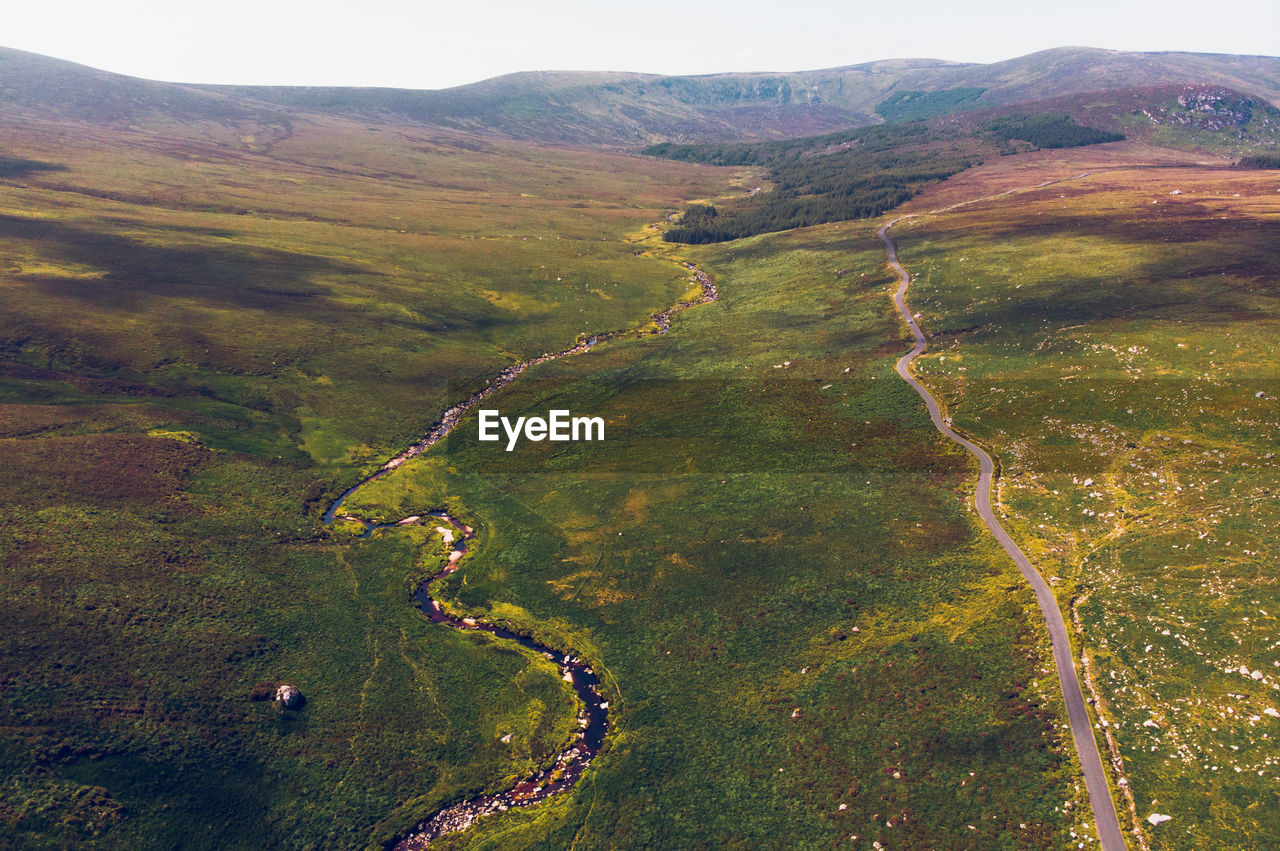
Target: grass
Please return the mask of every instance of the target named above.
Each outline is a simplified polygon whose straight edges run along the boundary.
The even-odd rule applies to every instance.
[[[312,525],[298,513],[298,497],[317,485],[304,471],[241,456],[228,458],[180,441],[124,434],[0,441],[5,471],[6,658],[4,838],[27,847],[98,840],[111,845],[153,845],[159,836],[179,836],[192,847],[258,847],[308,840],[350,845],[407,798],[479,783],[516,768],[549,745],[538,732],[546,711],[568,701],[555,670],[425,625],[404,602],[406,547],[389,544],[352,551],[300,544]],[[296,682],[309,700],[302,711],[285,713],[248,699],[254,682]],[[485,740],[503,724],[522,738],[517,755],[501,752]],[[460,682],[481,669],[495,677],[463,692]],[[111,819],[80,806],[84,796],[101,800]],[[420,661],[424,652],[442,661],[429,670]]]
[[[360,847],[385,839],[441,805],[523,773],[560,749],[573,721],[572,696],[553,666],[539,657],[429,624],[409,605],[409,577],[431,571],[440,543],[415,532],[353,544],[340,532],[325,539],[318,515],[339,489],[421,434],[443,408],[510,361],[562,346],[582,331],[633,326],[686,290],[685,270],[660,258],[640,257],[621,238],[690,196],[722,191],[724,177],[693,167],[581,152],[542,151],[425,131],[387,135],[342,122],[299,123],[266,154],[219,137],[101,129],[70,130],[34,119],[8,139],[0,206],[0,555],[3,566],[0,725],[0,847],[299,847]],[[281,682],[296,683],[308,700],[299,711],[281,712],[251,695]]]
[[[888,124],[932,118],[978,107],[977,100],[986,90],[982,87],[959,87],[928,92],[912,90],[897,91],[876,106],[875,110]]]
[[[686,847],[703,843],[944,845],[969,839],[986,847],[1057,847],[1070,835],[1081,799],[1056,715],[1058,698],[1029,594],[981,534],[962,497],[972,474],[964,458],[936,436],[910,390],[891,373],[904,339],[884,292],[890,280],[871,229],[834,226],[701,249],[689,255],[716,275],[721,301],[680,314],[670,335],[603,347],[581,357],[540,366],[492,400],[509,417],[559,407],[602,415],[608,424],[604,444],[522,444],[511,454],[476,441],[476,420],[470,417],[444,443],[352,497],[351,508],[389,518],[437,504],[457,505],[482,534],[468,564],[437,590],[460,608],[505,619],[556,644],[574,646],[606,672],[616,727],[608,749],[571,797],[481,824],[444,847]],[[645,250],[670,251],[650,237]]]
[[[1135,167],[1094,176],[898,227],[902,258],[916,276],[911,302],[935,343],[919,372],[946,395],[955,422],[995,451],[1003,465],[999,496],[1014,533],[1056,583],[1064,610],[1072,610],[1141,824],[1152,848],[1263,846],[1280,841],[1268,813],[1277,804],[1274,741],[1279,732],[1272,618],[1277,609],[1272,532],[1276,525],[1273,445],[1277,364],[1268,341],[1276,329],[1275,179],[1264,173],[1218,168],[1161,169]],[[976,171],[965,190],[981,196],[986,176]],[[1062,174],[1092,166],[1085,151]],[[1174,819],[1153,828],[1145,818],[1156,811]]]
[[[724,242],[754,235],[837,221],[872,218],[899,206],[925,189],[969,168],[986,157],[1043,149],[1075,147],[1122,140],[1120,135],[1079,124],[1066,113],[1012,114],[964,125],[951,121],[891,124],[834,134],[775,142],[720,145],[679,145],[665,143],[649,146],[643,153],[663,158],[720,165],[766,165],[772,185],[766,190],[753,189],[746,197],[729,198],[720,208],[699,203],[686,209],[676,226],[663,233],[668,242],[695,244]]]
[[[17,846],[363,847],[389,838],[446,803],[505,784],[559,750],[573,723],[569,691],[545,660],[479,636],[431,626],[407,602],[412,578],[432,574],[442,547],[425,529],[396,530],[361,542],[317,522],[329,498],[425,431],[443,409],[510,361],[562,347],[583,331],[635,327],[687,291],[686,258],[716,275],[721,301],[679,314],[670,334],[620,341],[534,369],[492,400],[509,416],[563,408],[607,419],[604,444],[522,444],[513,454],[475,440],[475,422],[353,498],[350,508],[389,519],[444,506],[479,530],[465,567],[436,590],[460,610],[487,614],[584,654],[604,675],[616,724],[607,748],[572,795],[485,822],[442,847],[801,845],[1060,847],[1087,837],[1089,821],[1034,600],[967,506],[974,473],[963,453],[938,436],[892,367],[908,339],[885,294],[892,283],[872,226],[836,224],[711,246],[672,247],[651,224],[691,200],[745,192],[757,173],[313,119],[266,143],[221,125],[200,138],[29,122],[5,154],[61,166],[6,176],[0,188],[0,557],[3,564],[0,718],[0,845]],[[1172,847],[1271,835],[1252,800],[1268,801],[1266,692],[1237,669],[1269,671],[1267,543],[1267,452],[1269,350],[1251,354],[1224,335],[1242,323],[1270,331],[1274,188],[1264,172],[1152,170],[1109,174],[902,230],[902,259],[920,274],[912,302],[944,343],[922,369],[949,396],[958,422],[995,448],[1006,466],[1002,496],[1017,536],[1058,569],[1064,601],[1074,601],[1134,792],[1176,816],[1152,836]],[[937,186],[919,206],[1122,161],[1114,151],[1037,153]],[[1110,384],[1014,398],[1011,382],[1053,382],[1100,367]],[[287,680],[308,698],[290,713],[251,696]],[[1132,370],[1168,370],[1156,400]],[[1137,656],[1139,624],[1152,649]]]
[[[364,464],[404,444],[455,397],[460,383],[475,382],[514,359],[552,350],[583,331],[622,327],[672,301],[683,287],[681,270],[633,256],[616,236],[650,218],[677,196],[660,182],[691,169],[633,164],[623,158],[588,158],[589,168],[564,155],[548,155],[544,166],[518,145],[472,152],[429,137],[410,145],[327,125],[288,140],[269,158],[185,142],[153,154],[143,147],[129,170],[120,170],[118,151],[160,144],[145,134],[100,140],[107,147],[67,151],[75,167],[5,188],[3,322],[0,347],[13,360],[44,368],[100,369],[182,395],[210,398],[305,419],[308,445],[329,461],[345,445]],[[370,407],[366,389],[375,381],[385,404]],[[53,141],[36,134],[31,144],[42,149]],[[448,168],[447,186],[431,177]]]

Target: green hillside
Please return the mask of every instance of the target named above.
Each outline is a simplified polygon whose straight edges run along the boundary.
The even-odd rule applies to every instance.
[[[528,770],[560,749],[574,720],[571,694],[545,659],[431,625],[409,604],[410,579],[443,557],[439,537],[428,529],[358,544],[326,531],[319,518],[332,497],[421,435],[444,409],[516,359],[563,347],[585,331],[642,327],[687,291],[686,272],[670,260],[639,256],[623,238],[692,196],[729,191],[726,177],[698,167],[580,151],[569,154],[405,128],[393,137],[358,124],[297,122],[270,155],[198,140],[208,129],[197,123],[190,137],[34,119],[7,127],[0,210],[0,621],[0,848],[233,848],[364,847],[402,829],[440,804]],[[299,710],[280,710],[268,699],[280,683],[295,684],[307,700]]]
[[[978,87],[961,87],[930,92],[905,90],[895,91],[892,95],[876,106],[875,111],[888,123],[900,123],[926,119],[979,107],[976,101],[986,90]]]

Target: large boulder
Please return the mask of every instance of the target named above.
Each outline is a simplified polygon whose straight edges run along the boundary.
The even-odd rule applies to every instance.
[[[296,686],[289,684],[281,684],[276,691],[276,701],[280,703],[285,709],[294,709],[300,707],[303,702],[303,696],[300,690]]]

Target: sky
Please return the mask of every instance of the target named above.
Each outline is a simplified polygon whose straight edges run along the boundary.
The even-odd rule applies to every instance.
[[[589,1],[435,0],[305,0],[201,0],[43,0],[5,4],[0,44],[136,76],[178,82],[296,85],[345,85],[441,88],[525,70],[613,70],[696,75],[726,71],[789,71],[834,67],[888,58],[925,57],[974,62],[997,61],[1052,47],[1072,45],[1128,50],[1171,50],[1280,55],[1280,4],[1274,0],[1233,0],[1220,6],[1186,1],[1074,0],[1047,5],[1036,0],[674,0]]]

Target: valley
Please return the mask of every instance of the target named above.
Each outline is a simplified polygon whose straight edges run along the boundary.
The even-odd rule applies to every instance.
[[[195,86],[127,79],[14,51],[0,51],[0,613],[0,847],[393,848],[843,847],[1138,848],[1264,847],[1279,840],[1274,568],[1275,299],[1280,173],[1266,168],[1280,128],[1278,59],[1063,49],[988,66],[915,59],[792,75],[530,74],[443,91]],[[561,411],[600,426],[598,439],[538,439],[527,424]],[[292,708],[269,699],[286,682],[305,697]]]

